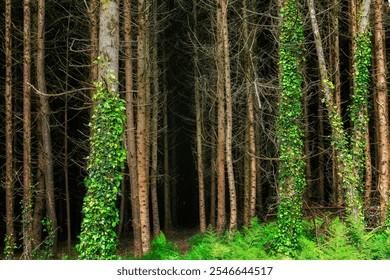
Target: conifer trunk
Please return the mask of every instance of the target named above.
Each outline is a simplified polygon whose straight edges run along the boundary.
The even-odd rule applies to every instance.
[[[130,200],[132,212],[133,239],[134,249],[134,257],[142,257],[142,245],[140,225],[139,193],[138,184],[137,162],[136,143],[136,130],[135,126],[134,99],[133,72],[133,65],[132,61],[133,57],[132,50],[131,0],[124,0],[123,6],[124,16],[124,27],[125,53],[125,72],[126,104],[127,128],[126,132],[127,154],[127,161],[130,179]]]
[[[374,0],[374,20],[375,59],[377,68],[376,75],[376,102],[378,106],[376,111],[378,120],[379,132],[379,164],[378,168],[379,172],[378,188],[380,193],[380,221],[382,225],[385,222],[388,208],[389,188],[389,155],[390,151],[389,140],[389,133],[388,98],[387,75],[386,56],[385,33],[384,27],[383,10],[384,10],[383,1],[379,0]]]

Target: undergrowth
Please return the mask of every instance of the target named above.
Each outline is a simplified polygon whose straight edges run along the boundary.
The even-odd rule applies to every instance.
[[[276,239],[278,228],[276,222],[261,224],[255,218],[249,227],[244,227],[241,231],[229,232],[219,236],[210,226],[205,233],[196,235],[189,240],[192,247],[188,253],[181,255],[178,246],[167,240],[162,232],[152,243],[151,252],[142,258],[152,260],[230,260],[273,259],[280,260],[284,259],[307,260],[369,260],[390,259],[390,228],[382,227],[372,231],[357,232],[348,227],[346,223],[337,218],[328,223],[319,218],[314,221],[304,221],[302,233],[298,241],[298,248],[290,252],[278,253]]]

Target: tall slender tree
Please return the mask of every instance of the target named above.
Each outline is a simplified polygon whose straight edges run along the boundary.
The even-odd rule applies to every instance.
[[[53,241],[52,254],[56,255],[57,239],[57,222],[55,202],[53,162],[53,158],[50,129],[50,109],[46,86],[45,63],[45,0],[39,0],[38,3],[37,49],[36,71],[37,81],[37,86],[40,102],[41,126],[40,124],[41,132],[43,159],[45,184],[46,206],[46,213],[51,226],[50,233],[50,237]]]
[[[248,167],[246,171],[248,180],[244,187],[244,195],[245,199],[244,204],[244,224],[249,224],[250,219],[254,218],[256,213],[256,189],[257,185],[256,150],[255,120],[254,103],[254,83],[256,83],[253,56],[253,50],[255,46],[256,28],[250,30],[250,19],[252,18],[249,14],[248,10],[250,11],[253,7],[253,1],[244,0],[243,3],[242,13],[243,21],[243,35],[245,59],[244,57],[246,95],[247,101],[246,105],[247,117],[247,137],[246,142],[247,144],[245,153],[247,158],[247,163]]]
[[[149,194],[150,190],[149,177],[149,157],[150,109],[149,110],[150,87],[149,83],[150,77],[149,52],[148,48],[149,24],[149,1],[145,0],[140,0],[138,3],[138,20],[137,51],[137,88],[138,92],[137,119],[137,152],[138,166],[137,164],[138,174],[139,202],[140,206],[140,218],[142,245],[143,254],[149,252],[150,248]]]
[[[354,131],[351,137],[351,149],[348,149],[347,140],[347,136],[343,127],[341,116],[338,112],[334,102],[332,91],[334,87],[333,83],[329,80],[328,69],[325,59],[322,42],[316,17],[314,2],[313,0],[308,0],[310,15],[315,41],[319,65],[323,95],[325,104],[332,129],[332,147],[338,154],[338,167],[340,171],[341,178],[341,182],[345,195],[348,216],[353,225],[359,226],[363,226],[363,216],[362,207],[359,195],[359,190],[362,180],[361,173],[364,162],[365,136],[365,132],[367,117],[367,100],[369,81],[369,76],[368,71],[370,60],[370,41],[368,29],[368,20],[370,0],[364,1],[361,12],[361,17],[358,26],[356,42],[356,49],[354,57],[354,64],[353,79],[354,91],[351,108],[351,119],[354,125]]]
[[[13,156],[13,123],[12,119],[13,115],[12,96],[12,42],[11,21],[12,17],[11,0],[6,0],[5,5],[5,45],[6,67],[5,95],[6,117],[5,123],[6,127],[5,129],[6,143],[6,164],[5,185],[6,195],[5,193],[6,205],[6,240],[5,238],[6,247],[10,249],[5,254],[6,258],[12,258],[14,253],[16,238],[14,223],[15,215],[14,195]]]
[[[197,160],[198,183],[199,193],[199,222],[200,232],[204,233],[206,230],[205,197],[204,175],[203,154],[203,148],[202,125],[203,121],[202,116],[202,109],[201,105],[202,101],[199,82],[199,60],[198,47],[195,43],[193,46],[194,66],[194,87],[195,103],[196,125],[196,138]],[[194,42],[198,41],[197,40],[198,27],[197,18],[197,1],[193,0],[193,11],[192,9],[194,25],[193,30],[195,39]]]
[[[126,132],[127,154],[127,160],[130,177],[130,199],[132,211],[132,221],[134,245],[134,257],[141,257],[142,253],[142,246],[140,225],[139,198],[138,181],[137,164],[136,141],[135,116],[134,109],[135,104],[134,100],[133,71],[133,62],[132,45],[131,4],[131,0],[124,0],[123,6],[124,12],[124,20],[123,24],[125,45],[125,56],[126,102],[127,128]]]
[[[158,171],[158,132],[160,91],[159,86],[159,77],[158,54],[158,16],[157,18],[158,10],[157,1],[154,1],[152,6],[153,26],[153,33],[149,36],[151,36],[152,46],[152,57],[151,61],[152,73],[152,100],[151,133],[150,131],[151,141],[151,175],[150,179],[151,189],[152,210],[153,224],[153,236],[156,237],[160,234],[160,223],[158,201],[157,185]]]
[[[379,167],[378,165],[379,173],[378,187],[380,194],[380,221],[382,224],[385,222],[388,208],[389,188],[389,169],[390,165],[389,160],[390,147],[389,144],[389,128],[388,103],[387,76],[385,34],[383,14],[384,8],[383,1],[375,0],[374,3],[374,32],[375,48],[376,76],[376,99],[375,101],[378,105],[376,112],[377,114],[379,133]]]
[[[22,224],[23,228],[23,255],[25,259],[31,259],[32,255],[32,209],[33,209],[31,173],[31,88],[30,86],[31,78],[31,13],[30,0],[24,0],[24,5],[23,43],[24,52],[23,57],[23,103],[23,157],[23,200],[22,204],[23,210],[22,218],[23,220]]]
[[[221,233],[224,231],[226,223],[226,208],[225,204],[226,200],[225,195],[225,168],[226,156],[225,152],[226,144],[226,135],[225,112],[225,94],[224,87],[225,89],[224,72],[224,48],[223,31],[222,8],[220,0],[217,0],[216,23],[217,21],[216,52],[217,74],[217,86],[216,90],[217,104],[217,143],[217,182],[217,187],[218,191],[217,200],[217,221],[216,225],[217,231]]]

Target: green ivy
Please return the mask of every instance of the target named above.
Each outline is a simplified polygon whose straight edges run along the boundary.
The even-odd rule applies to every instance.
[[[305,165],[303,158],[303,131],[301,126],[302,116],[302,87],[303,79],[301,65],[304,59],[302,47],[304,40],[302,19],[295,0],[287,0],[282,8],[280,12],[282,20],[282,24],[279,38],[280,42],[279,53],[279,63],[281,71],[281,94],[279,102],[279,113],[277,121],[277,137],[279,145],[280,162],[279,167],[279,195],[280,201],[277,215],[278,221],[277,250],[282,253],[287,253],[297,249],[299,237],[302,231],[302,195],[306,187],[306,182],[304,173]]]
[[[46,235],[44,240],[40,245],[39,247],[34,249],[32,252],[33,259],[40,260],[46,260],[53,259],[54,256],[52,250],[54,243],[54,231],[52,226],[52,222],[47,218],[44,218],[41,222],[43,230],[42,230],[45,235]]]
[[[122,175],[120,171],[124,168],[124,161],[126,156],[125,151],[122,146],[125,118],[125,103],[120,97],[117,91],[108,86],[118,81],[112,73],[106,80],[95,83],[96,89],[96,93],[93,97],[96,103],[92,117],[93,121],[90,125],[92,129],[93,133],[90,140],[90,150],[88,170],[88,176],[85,181],[87,192],[84,200],[82,212],[84,216],[81,227],[80,243],[77,247],[80,259],[112,259],[116,258],[116,249],[118,241],[115,229],[119,221],[119,216],[116,204],[117,198],[120,193],[120,183],[122,179]]]
[[[6,234],[5,237],[4,241],[5,245],[4,250],[4,256],[6,260],[11,260],[14,256],[15,250],[17,249],[17,245],[15,241],[15,238],[11,235]]]
[[[359,172],[358,181],[363,182],[365,152],[365,147],[366,141],[365,137],[368,120],[368,115],[367,111],[370,82],[371,49],[371,33],[368,31],[358,35],[356,39],[356,53],[354,59],[354,67],[355,71],[354,76],[355,86],[353,90],[352,103],[350,107],[350,117],[354,124],[353,134],[351,138],[351,151],[356,168]],[[364,192],[362,187],[357,190]],[[363,186],[361,182],[360,187]]]

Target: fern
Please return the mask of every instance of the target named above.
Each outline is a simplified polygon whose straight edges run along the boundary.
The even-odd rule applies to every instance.
[[[166,238],[163,232],[159,232],[161,233],[152,241],[151,246],[151,251],[143,257],[143,259],[148,260],[176,260],[180,259],[180,253],[178,248],[177,245],[172,242],[166,240]]]

